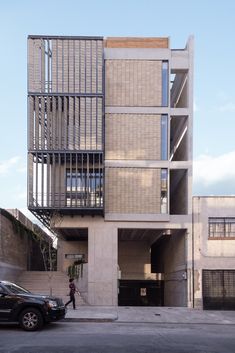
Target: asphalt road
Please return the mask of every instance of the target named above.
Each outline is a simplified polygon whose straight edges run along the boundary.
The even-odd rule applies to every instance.
[[[235,325],[192,325],[124,323],[77,323],[59,322],[48,325],[41,332],[25,332],[15,325],[0,325],[0,353],[108,353],[184,353],[235,353]]]

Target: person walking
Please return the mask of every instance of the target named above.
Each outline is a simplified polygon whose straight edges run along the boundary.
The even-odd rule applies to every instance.
[[[75,295],[76,291],[80,296],[80,293],[76,287],[74,283],[74,279],[72,278],[70,278],[69,281],[69,287],[70,291],[69,293],[70,299],[65,305],[67,308],[67,305],[71,303],[72,301],[73,305],[73,309],[76,310],[76,306]]]

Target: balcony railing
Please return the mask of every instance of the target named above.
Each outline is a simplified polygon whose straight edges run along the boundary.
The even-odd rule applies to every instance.
[[[37,209],[49,208],[53,209],[62,208],[75,208],[80,209],[78,208],[84,209],[88,208],[89,209],[103,209],[103,199],[102,192],[97,191],[95,192],[83,192],[72,192],[48,194],[38,194],[36,200],[35,195],[29,200],[29,207]]]

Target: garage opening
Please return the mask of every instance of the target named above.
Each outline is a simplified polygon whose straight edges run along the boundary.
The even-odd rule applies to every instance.
[[[121,306],[187,306],[187,282],[186,273],[185,238],[186,230],[172,229],[119,229],[118,234],[118,262],[119,268],[118,291],[118,304]]]
[[[223,269],[223,270],[202,270],[203,292],[203,310],[235,310],[235,270],[228,270]]]

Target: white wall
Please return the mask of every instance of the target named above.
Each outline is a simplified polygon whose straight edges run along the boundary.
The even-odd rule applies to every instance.
[[[193,197],[193,229],[194,251],[194,290],[195,308],[202,308],[202,269],[235,269],[235,240],[226,239],[222,240],[213,239],[213,240],[208,239],[208,217],[235,217],[235,197]]]

